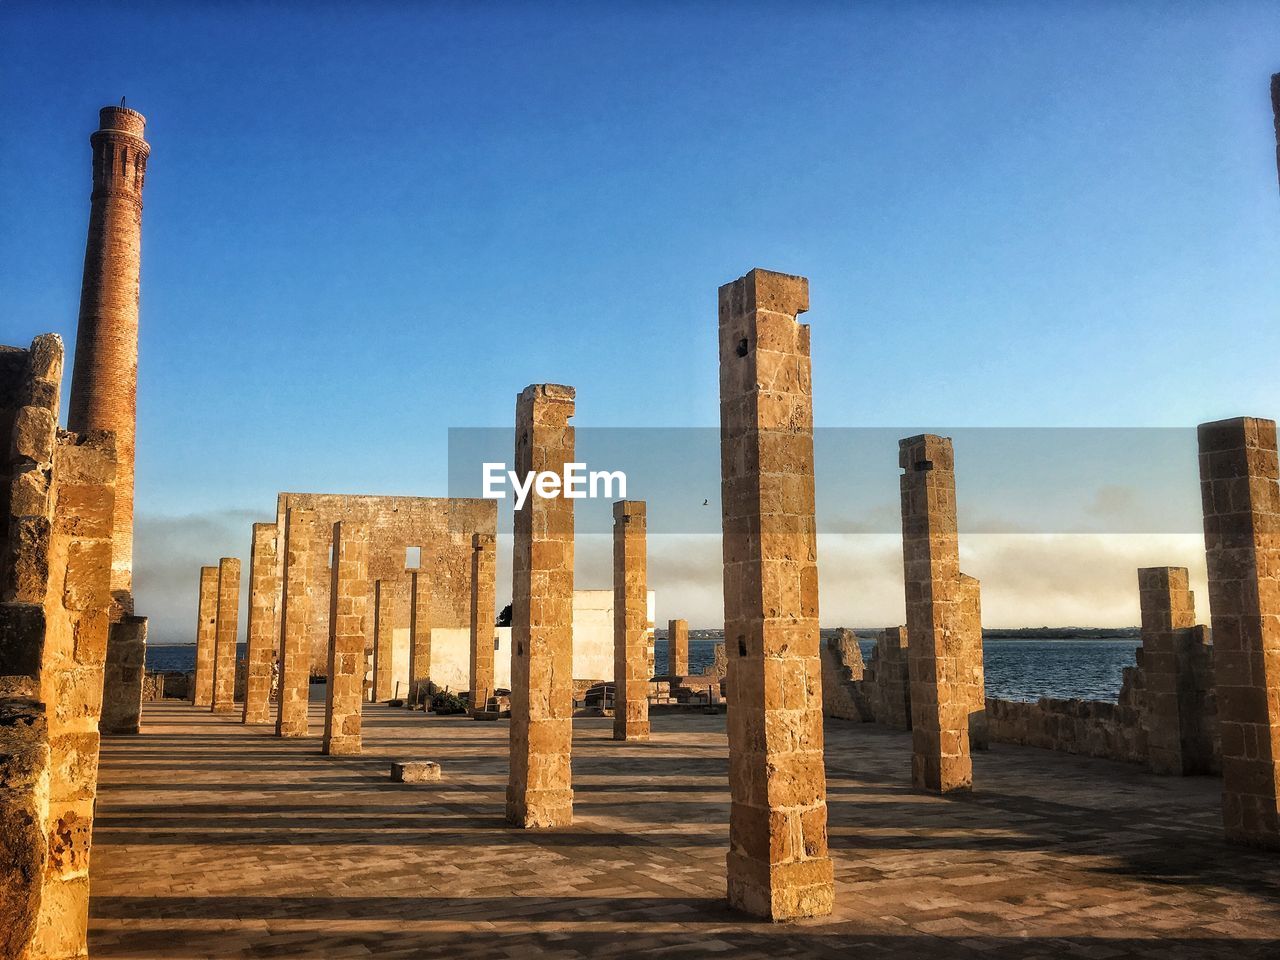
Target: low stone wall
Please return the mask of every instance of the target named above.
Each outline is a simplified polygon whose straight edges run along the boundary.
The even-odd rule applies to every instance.
[[[1075,754],[1139,763],[1147,762],[1147,736],[1138,710],[1133,707],[1106,702],[1075,699],[1042,698],[1034,703],[988,698],[986,702],[989,737],[994,742],[1032,746]]]
[[[985,699],[989,740],[1146,765],[1161,773],[1169,772],[1152,759],[1149,733],[1170,722],[1148,695],[1142,648],[1137,649],[1134,665],[1125,669],[1118,702],[1048,698],[1029,703],[992,698]],[[848,630],[822,644],[823,715],[842,719],[875,722],[898,729],[911,729],[910,688],[907,670],[907,635],[903,627],[884,630],[865,666],[854,636]],[[1182,652],[1184,687],[1181,697],[1192,717],[1184,723],[1183,750],[1195,756],[1187,771],[1220,774],[1221,765],[1212,664],[1212,648],[1207,642],[1207,630],[1198,626]]]

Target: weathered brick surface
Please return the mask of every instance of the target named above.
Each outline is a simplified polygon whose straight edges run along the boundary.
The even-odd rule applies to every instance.
[[[686,676],[689,671],[689,641],[688,622],[683,619],[674,619],[668,621],[668,675],[675,676]]]
[[[324,733],[322,751],[331,755],[348,755],[361,753],[361,716],[367,658],[364,626],[369,597],[367,532],[358,524],[337,522],[332,531],[333,554],[330,585],[330,637]]]
[[[646,504],[642,501],[619,501],[613,504],[614,665],[615,710],[614,715],[614,738],[618,740],[648,740],[650,731],[648,704],[648,693],[653,671],[649,660],[650,633],[647,597],[647,527]]]
[[[68,429],[76,432],[109,431],[114,433],[119,468],[112,514],[112,572],[110,588],[121,610],[131,613],[134,473],[142,194],[150,147],[144,139],[144,116],[125,107],[104,107],[100,112],[100,128],[90,138],[93,155],[93,186],[68,414]]]
[[[572,609],[574,576],[573,501],[562,495],[546,498],[534,494],[514,516],[511,684],[510,761],[506,798],[506,817],[512,824],[527,828],[566,826],[573,821],[573,796],[570,762],[572,735]],[[574,462],[575,432],[569,421],[575,411],[574,388],[552,384],[529,385],[517,398],[514,468],[520,476],[543,471],[564,472],[564,464]]]
[[[311,652],[311,665],[316,673],[324,671],[327,661],[328,561],[332,524],[344,520],[363,525],[369,532],[369,576],[371,581],[407,579],[406,552],[411,546],[420,548],[419,574],[431,587],[422,596],[429,601],[430,621],[433,627],[468,627],[470,620],[471,538],[475,532],[496,534],[496,500],[299,493],[280,493],[277,505],[277,524],[283,529],[285,514],[292,507],[313,511],[319,533],[312,547],[317,556],[310,564],[313,582],[308,584],[312,601],[306,626]],[[372,622],[365,627],[371,637]],[[372,618],[372,608],[365,615]]]
[[[1224,827],[1229,840],[1280,849],[1280,494],[1275,422],[1267,420],[1240,418],[1201,425],[1198,430],[1200,469],[1218,717],[1222,759]]]
[[[830,638],[821,647],[822,665],[823,707],[825,716],[871,723],[875,719],[871,706],[867,701],[868,688],[865,683],[865,667],[859,646],[852,631],[843,628],[838,636]]]
[[[728,662],[728,730],[731,793],[730,848],[727,859],[729,904],[775,921],[831,913],[834,874],[828,854],[819,639],[809,327],[795,318],[808,309],[808,283],[804,278],[756,270],[719,289],[719,350],[725,627]]]
[[[279,627],[277,618],[278,578],[277,526],[272,523],[255,523],[253,527],[250,563],[250,582],[246,637],[246,683],[242,718],[244,723],[260,724],[271,722],[270,698],[273,673],[277,662]]]
[[[484,711],[495,689],[494,670],[494,659],[496,572],[496,538],[487,534],[474,534],[473,541],[470,681],[472,711]]]
[[[960,613],[958,620],[958,692],[967,705],[971,749],[988,749],[989,739],[985,700],[985,674],[981,614],[981,585],[977,579],[962,573],[959,575]]]
[[[373,684],[372,698],[374,702],[385,702],[408,691],[395,689],[393,672],[394,662],[394,637],[396,632],[410,628],[411,612],[410,582],[405,577],[392,580],[377,580],[374,585],[374,613],[371,627]]]
[[[311,618],[311,609],[317,602],[307,589],[312,578],[311,566],[317,559],[314,555],[316,516],[312,511],[300,508],[290,509],[285,516],[280,560],[282,588],[279,659],[280,671],[276,725],[276,735],[284,737],[299,737],[308,735],[308,707],[312,653],[307,631]]]
[[[213,699],[219,568],[215,566],[205,566],[200,569],[196,639],[196,653],[193,685],[193,705],[200,707],[210,707]]]
[[[970,604],[961,585],[956,514],[953,452],[950,438],[922,435],[900,441],[901,491],[904,560],[913,739],[913,781],[918,788],[943,792],[972,787],[970,752],[968,674],[965,658]]]
[[[864,684],[867,702],[876,721],[898,730],[910,730],[912,725],[910,672],[908,662],[909,646],[906,626],[885,628],[880,634],[864,670]]]
[[[24,696],[0,695],[0,893],[0,957],[20,957],[34,936],[40,909],[49,847],[48,818],[50,750],[44,704],[34,698],[34,682]]]
[[[234,703],[236,672],[241,562],[236,558],[221,558],[218,569],[217,610],[215,628],[214,675],[212,711],[222,713],[232,712],[235,708]]]

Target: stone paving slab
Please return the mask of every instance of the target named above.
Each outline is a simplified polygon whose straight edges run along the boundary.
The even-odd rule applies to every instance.
[[[93,858],[90,945],[94,958],[121,957],[763,957],[1154,958],[1280,958],[1280,857],[1224,844],[1221,838],[1218,779],[1154,777],[1135,766],[1004,745],[974,754],[975,793],[929,797],[910,788],[911,734],[831,719],[826,725],[830,845],[836,873],[836,909],[831,918],[775,925],[733,914],[724,903],[728,803],[725,717],[655,714],[648,743],[615,742],[608,718],[574,721],[575,824],[552,831],[523,831],[504,824],[507,721],[485,723],[371,706],[365,710],[365,752],[359,757],[322,757],[319,737],[290,741],[183,704],[147,704],[144,736],[104,739]],[[439,784],[402,785],[386,778],[391,759],[429,754],[450,772]],[[321,705],[313,704],[312,729],[319,730]]]

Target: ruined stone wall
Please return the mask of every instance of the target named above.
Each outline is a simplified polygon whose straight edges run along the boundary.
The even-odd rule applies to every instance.
[[[315,517],[317,534],[311,547],[315,554],[306,586],[309,600],[305,626],[313,671],[323,673],[327,666],[329,568],[332,524],[343,521],[362,525],[369,533],[368,574],[370,581],[407,579],[406,555],[409,548],[419,547],[419,575],[430,577],[430,626],[470,627],[472,535],[476,533],[496,534],[496,500],[298,493],[280,493],[277,506],[277,528],[283,534],[285,513],[290,508],[309,510]],[[365,636],[372,636],[372,608],[366,611]],[[410,626],[406,616],[403,628]]]
[[[275,524],[255,523],[253,529],[250,563],[250,585],[246,641],[246,681],[242,721],[247,724],[267,723],[271,721],[270,702],[273,668],[278,656],[279,629],[277,615],[277,594],[278,534]]]
[[[866,700],[865,670],[860,648],[852,631],[845,629],[837,637],[829,638],[822,646],[822,697],[824,716],[866,722],[875,719]]]
[[[116,463],[113,438],[107,433],[81,437],[57,430],[58,395],[63,359],[61,339],[50,334],[36,339],[22,364],[7,364],[21,379],[0,391],[19,400],[3,441],[8,514],[1,519],[8,532],[0,562],[0,715],[13,722],[0,722],[0,755],[26,756],[22,769],[5,772],[3,806],[25,820],[5,821],[4,843],[17,843],[17,855],[30,857],[42,834],[47,852],[43,870],[4,894],[5,919],[14,923],[2,935],[11,942],[21,941],[33,960],[84,955],[86,949],[90,842],[96,786],[104,665],[111,610],[112,525]],[[45,736],[48,750],[47,774],[41,771]],[[44,713],[45,733],[39,730],[40,707]]]
[[[127,615],[111,624],[105,660],[102,714],[99,727],[104,734],[135,734],[140,732],[142,704],[148,697],[144,687],[145,659],[148,622],[146,617]]]

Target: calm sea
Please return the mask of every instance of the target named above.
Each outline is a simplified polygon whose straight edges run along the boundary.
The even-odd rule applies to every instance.
[[[1135,664],[1134,653],[1139,644],[1134,640],[1081,639],[1054,640],[988,640],[983,644],[987,695],[1000,699],[1033,701],[1042,696],[1115,701],[1121,687],[1123,668]],[[191,671],[194,667],[194,645],[149,645],[147,649],[147,669],[154,671]],[[699,674],[714,661],[715,640],[690,639],[690,671]],[[660,639],[655,642],[655,673],[664,674],[667,664],[667,640]],[[875,641],[860,638],[859,642],[865,660],[870,656]],[[245,657],[244,643],[238,645],[238,657]]]

